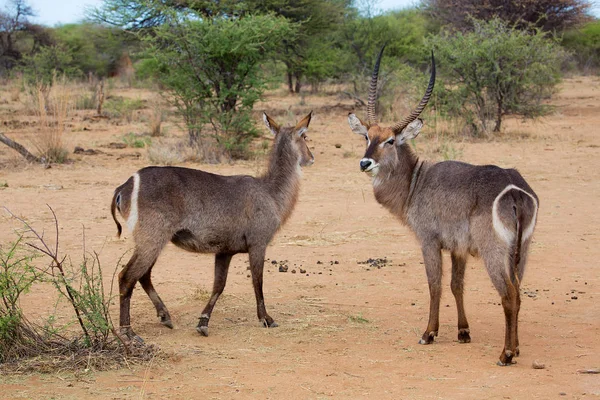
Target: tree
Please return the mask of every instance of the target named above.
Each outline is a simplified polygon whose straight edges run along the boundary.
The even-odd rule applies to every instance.
[[[580,28],[570,30],[564,33],[561,44],[568,50],[571,51],[576,62],[581,69],[586,72],[600,68],[600,21],[594,21],[584,25]]]
[[[591,8],[591,2],[586,0],[441,0],[421,0],[421,6],[432,20],[442,21],[442,24],[462,31],[474,29],[474,20],[490,20],[494,18],[499,18],[509,25],[522,29],[539,28],[548,32],[561,31],[578,25],[591,19],[588,14]]]
[[[272,0],[268,1],[252,0],[246,2],[248,6],[248,12],[271,13],[281,16],[298,25],[297,35],[292,38],[285,38],[277,58],[286,65],[286,71],[288,87],[291,93],[299,93],[302,85],[302,79],[307,73],[313,83],[332,71],[332,65],[336,50],[340,48],[332,39],[331,34],[337,30],[343,21],[350,4],[350,0]],[[325,45],[330,47],[324,49]]]
[[[337,29],[344,19],[350,0],[249,0],[242,1],[225,0],[104,0],[103,6],[92,12],[92,18],[97,21],[127,28],[131,30],[146,31],[162,25],[168,21],[170,12],[176,12],[181,14],[190,13],[206,19],[221,18],[243,18],[253,15],[266,15],[270,14],[282,17],[297,25],[296,36],[282,38],[281,45],[276,57],[285,64],[289,88],[292,93],[301,91],[302,79],[306,73],[313,74],[318,63],[324,63],[318,67],[322,73],[327,67],[331,57],[315,57],[316,53],[314,46],[319,47],[329,38],[328,34]],[[315,78],[314,73],[310,78]]]
[[[27,4],[25,0],[9,0],[4,11],[0,11],[0,66],[2,69],[9,70],[15,66],[21,60],[23,51],[18,47],[18,40],[21,33],[27,31],[31,25],[27,18],[35,15],[31,7]]]
[[[479,125],[472,123],[477,132],[488,131],[490,122],[494,123],[493,132],[500,131],[503,117],[509,114],[520,115],[524,117],[535,117],[543,114],[548,108],[541,103],[544,99],[550,96],[560,81],[560,67],[568,55],[557,43],[539,29],[531,33],[519,30],[498,19],[493,19],[488,22],[474,20],[474,31],[465,33],[460,32],[452,33],[446,31],[429,39],[426,43],[434,48],[439,70],[443,78],[443,84],[436,87],[445,89],[448,95],[457,98],[456,106],[453,112],[468,120],[472,120],[471,116],[473,112],[479,121]]]
[[[143,39],[149,46],[147,56],[153,60],[159,80],[171,93],[173,102],[181,113],[187,125],[190,143],[202,150],[210,143],[209,137],[216,141],[219,150],[234,158],[243,157],[248,142],[255,134],[250,113],[254,104],[260,97],[264,88],[265,79],[260,73],[260,63],[279,46],[282,41],[295,35],[295,27],[283,18],[268,15],[239,18],[203,18],[198,15],[191,18],[184,18],[179,14],[173,14],[170,22],[155,28],[153,35],[148,35]],[[207,124],[213,128],[210,136],[203,132]]]
[[[364,106],[372,69],[377,55],[383,44],[387,43],[378,83],[377,107],[380,117],[394,119],[395,113],[403,111],[404,107],[397,107],[404,101],[400,98],[413,100],[407,92],[416,88],[418,93],[422,91],[419,70],[425,71],[429,66],[428,51],[424,51],[424,39],[430,32],[427,19],[420,10],[412,8],[399,11],[377,14],[372,1],[368,0],[362,3],[361,9],[355,9],[353,14],[345,21],[342,32],[347,58],[343,63],[346,67],[354,89],[352,95],[360,105]],[[416,94],[418,102],[422,94]]]
[[[54,28],[52,32],[56,40],[69,54],[71,58],[71,66],[85,75],[92,73],[97,76],[104,77],[116,72],[118,62],[122,55],[137,47],[138,43],[136,38],[120,29],[91,23],[84,23],[80,24],[67,24]]]

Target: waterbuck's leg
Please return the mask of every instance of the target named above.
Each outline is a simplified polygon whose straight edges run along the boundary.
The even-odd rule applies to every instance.
[[[512,283],[507,282],[507,289],[506,293],[502,298],[502,305],[504,310],[506,327],[505,332],[505,344],[499,360],[498,365],[505,366],[513,363],[512,358],[516,355],[517,343],[516,339],[517,335],[518,304],[520,301],[518,290]]]
[[[136,283],[145,275],[154,264],[160,251],[151,251],[141,252],[136,249],[134,253],[129,261],[119,274],[120,311],[120,332],[128,338],[143,342],[141,338],[135,334],[131,327],[130,316],[130,304],[132,293]]]
[[[439,325],[439,309],[441,297],[442,263],[440,244],[435,243],[429,244],[423,244],[422,251],[427,275],[430,294],[430,305],[429,320],[427,328],[418,344],[429,344],[434,341],[434,337],[438,335]]]
[[[451,256],[452,262],[452,270],[451,289],[456,301],[458,316],[458,341],[461,343],[469,343],[471,340],[469,327],[464,308],[463,298],[465,269],[466,265],[466,260],[464,256],[458,255],[452,252]]]
[[[517,266],[518,275],[517,292],[517,309],[515,321],[516,352],[514,356],[519,356],[520,354],[518,332],[518,318],[520,310],[521,301],[520,294],[520,283],[523,279],[524,271],[527,259],[528,249],[531,240],[527,240],[522,244],[521,249],[521,253],[519,258],[519,262]]]
[[[251,248],[249,252],[249,259],[253,284],[257,305],[257,313],[258,319],[262,322],[265,327],[277,327],[278,325],[267,313],[264,301],[263,288],[263,274],[265,253],[266,249],[264,248]]]
[[[518,285],[516,288],[516,310],[514,318],[514,332],[515,348],[515,352],[514,354],[517,358],[520,354],[519,344],[518,333],[518,318],[520,310],[521,301],[520,294],[520,289]]]
[[[199,333],[204,336],[208,336],[208,325],[212,311],[219,297],[225,288],[229,267],[233,254],[227,254],[219,253],[215,255],[215,262],[214,279],[212,295],[201,314],[199,322],[196,328]]]
[[[161,323],[171,329],[173,328],[173,326],[170,315],[165,305],[154,288],[151,279],[151,274],[154,263],[148,270],[145,275],[142,276],[139,281],[143,288],[154,305],[157,311],[157,316],[160,317]]]

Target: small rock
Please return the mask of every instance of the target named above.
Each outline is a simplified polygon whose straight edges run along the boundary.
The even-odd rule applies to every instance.
[[[545,369],[545,367],[546,367],[544,363],[540,363],[539,361],[535,360],[532,363],[532,368],[535,369]]]
[[[113,149],[124,149],[128,146],[124,143],[110,142],[106,147]]]
[[[279,268],[279,272],[287,272],[288,270],[288,266],[284,265],[280,265]]]
[[[303,274],[306,273],[306,270],[305,270],[301,268],[300,267],[299,272]]]
[[[572,301],[573,300],[577,300],[579,298],[576,296],[571,296]]]
[[[335,147],[339,149],[340,148],[343,146],[339,143],[337,143],[336,142]]]
[[[291,271],[292,274],[295,274],[296,272],[295,268],[294,270],[293,268]]]
[[[318,263],[316,264],[323,264],[320,260],[316,262]]]
[[[62,185],[50,184],[43,184],[45,185],[41,185],[41,187],[47,190],[62,190],[63,188],[63,186]]]
[[[271,263],[271,264],[275,264],[273,265],[277,264],[277,261],[276,260],[272,260]]]

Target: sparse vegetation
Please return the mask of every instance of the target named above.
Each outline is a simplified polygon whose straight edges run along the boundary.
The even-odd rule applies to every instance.
[[[135,115],[136,111],[145,108],[144,102],[140,99],[130,99],[119,96],[115,96],[107,99],[104,105],[104,110],[107,116],[114,118],[123,119],[127,122],[130,123],[135,120]]]
[[[64,163],[68,157],[68,151],[65,146],[64,137],[68,119],[74,107],[72,90],[65,77],[59,77],[55,75],[50,86],[41,82],[29,87],[35,106],[35,114],[39,123],[39,131],[30,139],[40,158],[44,159],[46,163]]]
[[[106,293],[103,283],[100,261],[98,253],[87,253],[84,246],[82,261],[77,268],[70,262],[70,258],[59,254],[59,228],[54,211],[50,209],[54,218],[55,228],[55,244],[49,244],[45,238],[24,219],[14,216],[24,227],[14,244],[0,248],[0,361],[3,369],[36,370],[51,370],[56,367],[65,368],[78,368],[83,364],[87,368],[104,369],[130,361],[137,362],[153,358],[157,348],[138,344],[133,348],[131,343],[126,343],[117,335],[110,318],[109,309],[111,293]],[[60,301],[66,301],[74,312],[75,326],[70,320],[60,324],[54,313],[48,317],[43,325],[32,322],[28,319],[20,305],[22,299],[34,285],[51,284]],[[47,264],[34,263],[34,258],[43,257]]]
[[[148,159],[152,164],[163,165],[177,165],[185,160],[181,143],[177,144],[163,142],[159,140],[152,143],[148,149]]]
[[[363,314],[357,314],[359,315],[350,315],[348,316],[348,320],[353,323],[360,324],[367,324],[371,322],[362,315]]]
[[[561,79],[560,68],[567,54],[557,43],[540,30],[530,33],[510,27],[497,18],[490,21],[474,21],[474,31],[465,33],[445,31],[439,35],[430,38],[427,43],[435,49],[443,84],[438,84],[436,88],[439,96],[446,99],[445,110],[449,116],[458,117],[469,122],[475,135],[500,131],[504,117],[510,114],[530,118],[541,116],[548,112],[549,107],[544,101],[552,95]]]
[[[143,135],[133,133],[129,133],[123,136],[122,140],[128,147],[137,148],[144,148],[150,145],[152,141],[150,137]]]

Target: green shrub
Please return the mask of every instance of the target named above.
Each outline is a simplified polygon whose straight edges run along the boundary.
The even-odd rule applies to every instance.
[[[170,91],[172,101],[186,122],[190,144],[200,149],[214,149],[231,158],[246,157],[248,142],[258,134],[251,117],[252,108],[263,92],[266,80],[261,74],[260,64],[287,37],[294,34],[293,26],[284,19],[267,15],[238,18],[208,18],[197,14],[197,18],[184,19],[174,16],[170,23],[164,24],[157,28],[154,35],[149,35],[145,39],[149,47],[147,58],[155,59],[159,81]],[[213,160],[218,160],[220,155],[205,154]],[[148,60],[149,70],[154,71],[154,66]]]
[[[600,66],[600,21],[596,21],[586,24],[581,28],[565,32],[562,39],[562,45],[573,54],[573,57],[579,68],[586,73],[597,70]]]
[[[143,148],[149,146],[151,143],[151,138],[146,136],[133,133],[129,133],[124,135],[122,139],[125,144],[129,147],[136,148]]]
[[[144,103],[141,99],[128,99],[120,96],[108,98],[104,105],[104,110],[107,115],[112,118],[120,118],[124,119],[129,123],[134,120],[135,111],[145,108]]]
[[[568,55],[554,40],[540,30],[530,33],[510,27],[498,19],[487,21],[474,21],[474,31],[465,33],[460,32],[452,33],[445,31],[428,39],[427,44],[434,49],[438,64],[439,77],[436,87],[437,96],[446,98],[449,107],[446,112],[472,122],[472,127],[475,134],[492,131],[496,132],[500,130],[503,117],[509,114],[519,115],[525,118],[533,118],[545,114],[550,108],[542,102],[553,94],[561,78],[561,66]]]
[[[5,247],[0,246],[0,364],[9,358],[13,353],[15,343],[23,339],[21,328],[23,321],[23,312],[20,306],[20,298],[29,291],[33,283],[39,279],[39,275],[33,267],[31,263],[33,256],[29,253],[24,253],[21,246],[22,236],[20,236],[16,242]]]

